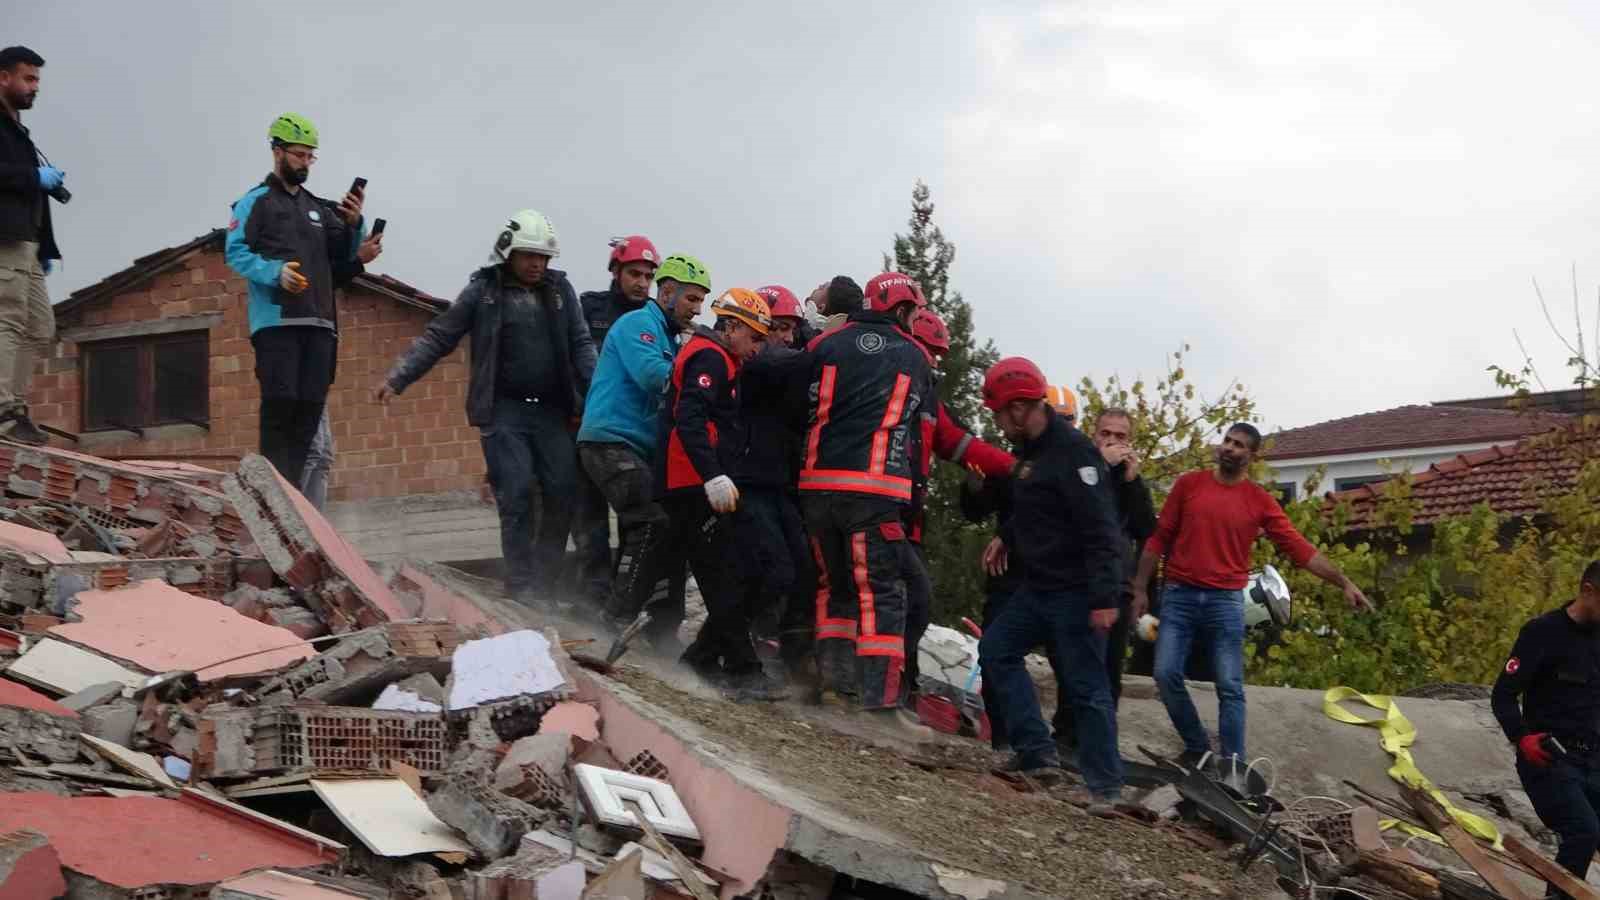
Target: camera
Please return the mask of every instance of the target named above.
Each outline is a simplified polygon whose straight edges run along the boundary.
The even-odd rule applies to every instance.
[[[71,192],[62,184],[47,192],[50,197],[62,204],[68,204],[71,199]]]

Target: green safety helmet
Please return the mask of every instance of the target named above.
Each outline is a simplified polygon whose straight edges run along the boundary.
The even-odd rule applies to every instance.
[[[318,147],[318,130],[306,117],[290,112],[277,117],[269,128],[269,138],[275,143],[304,145],[314,148]]]
[[[711,285],[708,268],[696,258],[686,255],[674,254],[663,260],[655,275],[654,281],[658,284],[665,280],[672,280],[685,284],[699,286],[710,292]]]

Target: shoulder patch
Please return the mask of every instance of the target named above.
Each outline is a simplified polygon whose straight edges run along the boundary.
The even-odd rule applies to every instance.
[[[231,218],[228,227],[228,231],[236,230],[239,225],[239,220],[235,217],[236,218]]]
[[[861,352],[868,354],[875,354],[882,351],[886,345],[885,337],[877,333],[868,331],[860,334],[856,340],[856,345]]]
[[[1087,485],[1092,487],[1099,483],[1099,476],[1098,469],[1094,466],[1084,466],[1077,470],[1081,480]]]
[[[639,337],[642,342],[653,345],[656,341],[655,335],[650,332],[646,331],[640,333]]]
[[[696,380],[698,385],[703,389],[708,389],[712,387],[712,379],[710,375],[706,373],[701,373]]]
[[[1509,675],[1514,675],[1520,668],[1520,660],[1516,657],[1512,657],[1505,663],[1505,672]]]

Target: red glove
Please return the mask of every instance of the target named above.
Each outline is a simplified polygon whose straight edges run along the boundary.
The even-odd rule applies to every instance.
[[[1541,768],[1548,767],[1554,760],[1541,743],[1548,734],[1543,732],[1525,735],[1518,740],[1517,744],[1522,757],[1533,766]]]

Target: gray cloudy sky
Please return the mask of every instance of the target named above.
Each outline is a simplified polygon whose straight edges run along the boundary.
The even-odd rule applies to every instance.
[[[452,297],[511,211],[532,205],[558,224],[565,268],[581,290],[603,286],[608,236],[643,231],[664,250],[702,256],[720,287],[781,282],[801,293],[838,271],[866,278],[906,219],[913,180],[929,181],[945,232],[960,248],[952,279],[974,305],[979,333],[1040,362],[1053,378],[1158,375],[1166,352],[1190,341],[1192,373],[1212,392],[1236,375],[1252,389],[1268,426],[1285,427],[1406,403],[1493,393],[1485,365],[1517,361],[1510,328],[1520,327],[1552,387],[1565,378],[1529,282],[1570,303],[1569,265],[1576,264],[1591,328],[1600,273],[1596,94],[1600,11],[1584,2],[1498,5],[1451,2],[895,3],[420,3],[131,3],[59,1],[15,10],[8,33],[47,57],[42,94],[26,120],[75,193],[56,221],[67,265],[50,283],[57,299],[147,253],[227,223],[228,205],[269,168],[265,128],[281,110],[301,111],[320,126],[323,144],[310,187],[336,197],[357,174],[370,178],[368,212],[391,221],[379,269],[434,293]]]

